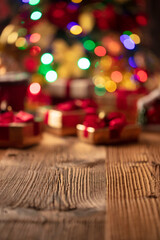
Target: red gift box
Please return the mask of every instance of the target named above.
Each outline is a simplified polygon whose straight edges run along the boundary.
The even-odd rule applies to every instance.
[[[41,139],[42,127],[42,122],[34,119],[33,115],[22,111],[18,112],[20,113],[14,114],[13,112],[9,112],[1,113],[0,116],[0,147],[14,147],[21,148],[25,147],[39,143]]]
[[[113,112],[115,113],[111,113],[106,117],[108,118],[100,119],[98,115],[95,115],[87,116],[83,124],[78,124],[77,127],[77,134],[80,140],[81,140],[87,143],[96,144],[108,144],[124,142],[133,141],[137,140],[139,136],[140,132],[140,128],[138,125],[134,124],[128,124],[124,115],[120,113],[117,113]]]
[[[116,92],[112,93],[107,93],[103,96],[94,96],[95,100],[97,103],[101,111],[103,111],[107,114],[114,111],[123,113],[125,115],[128,122],[133,124],[137,122],[138,115],[137,104],[138,99],[145,95],[146,94],[146,90],[144,89],[139,89],[135,91],[121,90],[117,90]]]
[[[48,130],[53,133],[60,136],[71,135],[75,135],[76,133],[76,125],[83,122],[85,116],[87,112],[94,111],[95,113],[97,106],[92,100],[87,99],[85,100],[74,100],[59,104],[55,107],[52,109],[48,110],[47,114],[46,115],[46,123],[48,127]]]

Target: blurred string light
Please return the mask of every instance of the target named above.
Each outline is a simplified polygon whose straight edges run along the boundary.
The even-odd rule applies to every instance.
[[[8,37],[7,41],[9,45],[10,44],[11,44],[15,43],[18,37],[18,33],[16,32],[12,32]]]
[[[123,77],[122,73],[119,71],[113,71],[111,74],[111,78],[114,82],[118,83],[122,81]]]
[[[142,70],[138,70],[137,72],[136,70],[136,77],[139,81],[144,83],[145,82],[147,81],[148,77],[148,75],[146,71]]]
[[[45,76],[47,82],[51,82],[49,83],[56,81],[56,80],[58,76],[56,71],[52,70],[50,71],[48,71]]]
[[[39,11],[34,11],[31,15],[31,17],[30,15],[31,20],[38,20],[42,17],[42,13]]]
[[[137,68],[137,65],[135,61],[133,56],[132,56],[130,57],[129,57],[128,61],[130,66],[133,68]]]
[[[106,49],[102,46],[97,46],[94,50],[94,52],[97,56],[102,57],[106,55]]]
[[[90,40],[86,40],[83,44],[84,48],[89,51],[95,50],[94,49],[96,45],[94,42],[95,41]]]
[[[117,85],[114,81],[110,80],[106,82],[105,87],[108,92],[115,92],[117,88]]]
[[[34,5],[32,6],[39,4],[40,2],[40,0],[27,0],[29,3],[29,5]]]
[[[130,31],[126,31],[122,33],[124,34],[120,36],[120,40],[123,44],[125,48],[129,50],[133,50],[135,47],[135,45],[140,43],[140,37],[136,34],[132,34]]]
[[[22,48],[26,48],[27,44],[27,42],[25,38],[23,37],[21,37],[17,39],[15,45],[17,46],[15,47]]]
[[[131,34],[130,37],[134,42],[135,44],[139,44],[140,42],[140,37],[136,34]]]
[[[74,26],[79,24],[75,23],[77,22],[70,22],[69,24],[68,22],[67,29],[69,30]]]
[[[71,0],[71,2],[76,3],[81,3],[83,1],[81,0]]]
[[[52,54],[48,53],[44,53],[41,57],[41,61],[42,63],[48,65],[46,64],[51,64],[53,62],[54,58]]]
[[[142,15],[137,15],[136,17],[136,21],[139,25],[144,26],[146,26],[148,22],[146,16]]]
[[[34,83],[36,82],[32,83],[31,83],[29,87],[29,90],[31,94],[36,95],[40,93],[41,89],[41,87],[39,83]]]
[[[78,25],[75,25],[70,28],[70,32],[74,35],[78,35],[82,33],[82,27]]]
[[[22,3],[29,3],[29,0],[22,0]]]
[[[41,37],[42,36],[38,33],[35,33],[31,34],[31,35],[29,39],[31,43],[35,43],[39,41]]]
[[[41,48],[38,46],[33,46],[32,48],[31,46],[30,53],[31,56],[35,56],[39,55],[40,51],[41,53]]]
[[[78,61],[78,67],[83,70],[85,70],[89,68],[91,64],[89,59],[84,57],[82,59],[81,57]]]
[[[39,66],[38,73],[39,73],[43,75],[44,76],[45,76],[47,72],[53,70],[51,65],[46,65],[42,64]]]
[[[94,90],[96,95],[101,96],[103,96],[106,92],[106,91],[105,87],[101,85],[96,85],[98,86],[95,86]]]

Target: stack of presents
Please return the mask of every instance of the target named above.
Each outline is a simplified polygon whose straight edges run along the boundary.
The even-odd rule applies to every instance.
[[[160,89],[158,88],[148,94],[144,87],[134,91],[122,90],[118,90],[113,93],[107,93],[102,96],[95,95],[94,91],[94,87],[91,80],[87,79],[81,79],[65,81],[59,79],[49,86],[47,90],[53,104],[45,105],[37,107],[33,110],[27,109],[24,110],[25,95],[27,88],[28,77],[26,73],[18,73],[14,82],[15,76],[11,74],[0,79],[0,147],[16,147],[20,148],[36,144],[40,142],[42,136],[42,132],[46,131],[56,136],[63,137],[72,135],[76,135],[81,141],[92,144],[110,144],[133,141],[137,141],[142,130],[157,131],[160,127]]]

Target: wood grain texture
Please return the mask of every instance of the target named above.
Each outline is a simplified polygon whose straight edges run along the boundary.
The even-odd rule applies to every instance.
[[[105,151],[104,147],[97,148],[93,146],[86,145],[79,142],[74,138],[69,138],[65,139],[55,138],[48,134],[44,134],[44,139],[41,145],[31,148],[23,150],[8,149],[0,162],[0,240],[7,239],[64,239],[99,239],[99,235],[103,240],[104,236],[105,202],[105,191],[106,187],[105,174]]]
[[[147,136],[141,139],[141,143],[123,146],[108,147],[107,152],[107,168],[106,172],[107,182],[107,204],[106,227],[106,239],[115,240],[156,240],[160,239],[160,150],[159,146],[160,140],[160,136],[156,136],[151,143],[152,135],[145,135]]]

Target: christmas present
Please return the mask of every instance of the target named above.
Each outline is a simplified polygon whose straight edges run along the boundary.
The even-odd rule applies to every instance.
[[[80,140],[81,140],[87,143],[94,144],[109,144],[125,142],[134,141],[138,139],[140,132],[140,127],[136,124],[128,124],[125,117],[126,116],[121,113],[115,112],[111,112],[107,117],[100,118],[100,115],[94,114],[87,115],[83,124],[78,124],[77,127],[77,134]]]
[[[34,119],[34,115],[21,111],[17,113],[13,113],[12,111],[7,111],[5,112],[1,112],[0,115],[0,147],[12,147],[21,148],[30,146],[39,143],[41,139],[42,127],[42,121]]]
[[[28,81],[29,80],[29,76],[27,73],[23,72],[9,72],[3,75],[0,74],[0,103],[5,100],[6,101],[8,105],[10,105],[14,111],[18,111],[22,109],[24,109],[24,101],[27,89]]]
[[[160,88],[157,88],[147,95],[139,99],[138,103],[137,104],[139,116],[139,122],[142,126],[143,130],[150,131],[160,131]]]
[[[57,106],[49,110],[48,111],[45,118],[45,122],[47,125],[47,130],[52,133],[61,136],[71,135],[75,135],[76,133],[76,125],[83,122],[85,116],[87,112],[96,112],[97,106],[93,101],[89,99],[84,99],[86,100],[73,100],[58,104]]]
[[[92,96],[94,87],[92,81],[89,79],[68,79],[70,80],[62,79],[58,79],[58,80],[54,82],[49,84],[47,89],[50,94],[54,99],[58,98],[63,99],[78,99],[76,98],[82,99],[89,98]]]
[[[119,112],[123,113],[126,117],[127,121],[130,123],[136,123],[138,118],[137,103],[138,99],[146,94],[146,91],[143,89],[139,89],[135,91],[123,90],[117,90],[116,92],[112,93],[106,93],[105,95],[101,96],[94,96],[94,98],[99,107],[101,111],[103,111],[107,114],[110,112]]]

